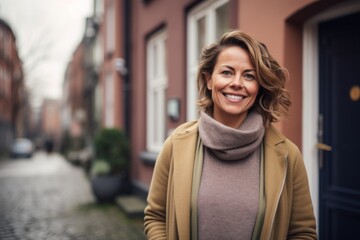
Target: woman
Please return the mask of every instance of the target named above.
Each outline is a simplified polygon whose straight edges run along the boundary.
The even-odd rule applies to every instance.
[[[165,142],[157,160],[148,197],[148,205],[145,210],[145,233],[149,239],[197,239],[201,240],[222,239],[317,239],[316,226],[309,190],[307,176],[301,154],[297,147],[274,128],[271,123],[277,121],[286,114],[291,102],[285,88],[286,72],[268,52],[265,46],[248,35],[240,31],[232,31],[223,35],[220,41],[203,50],[199,66],[198,77],[200,117],[198,121],[186,123],[177,128]]]

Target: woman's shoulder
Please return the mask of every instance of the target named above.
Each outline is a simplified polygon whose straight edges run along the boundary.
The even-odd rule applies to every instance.
[[[163,145],[163,151],[167,150],[171,150],[173,147],[174,142],[180,143],[178,142],[187,143],[189,139],[196,137],[198,132],[198,121],[190,121],[181,124],[172,131],[171,132],[165,141]]]
[[[182,124],[177,127],[172,131],[170,135],[172,138],[176,138],[193,134],[198,132],[198,120],[194,121],[189,121]]]
[[[274,125],[270,125],[270,126],[266,128],[265,137],[265,142],[269,145],[275,146],[279,146],[279,148],[282,144],[285,147],[289,154],[300,154],[300,151],[297,145],[293,142],[277,129]]]

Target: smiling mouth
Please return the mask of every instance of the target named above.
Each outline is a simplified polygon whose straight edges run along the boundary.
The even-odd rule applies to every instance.
[[[245,97],[238,95],[228,94],[224,94],[225,97],[229,99],[235,101],[233,100],[238,101],[239,101],[243,99]]]

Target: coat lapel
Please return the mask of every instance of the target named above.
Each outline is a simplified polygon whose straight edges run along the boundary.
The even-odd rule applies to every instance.
[[[265,191],[266,205],[264,223],[262,230],[261,239],[262,239],[266,236],[270,236],[274,218],[281,193],[282,192],[286,176],[287,166],[287,151],[284,146],[285,137],[278,132],[275,128],[271,126],[267,129],[265,137],[265,157],[264,161],[265,165]]]
[[[193,169],[195,154],[197,136],[198,136],[196,129],[197,129],[197,125],[192,127],[193,130],[188,133],[184,133],[184,135],[177,136],[173,141],[174,172],[174,192],[175,212],[178,231],[179,235],[179,239],[190,239],[190,210],[192,179]]]

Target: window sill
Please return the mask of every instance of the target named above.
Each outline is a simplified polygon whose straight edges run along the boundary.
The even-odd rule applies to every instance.
[[[154,166],[158,155],[158,153],[149,152],[145,151],[144,151],[140,153],[140,158],[143,162],[145,165]]]

